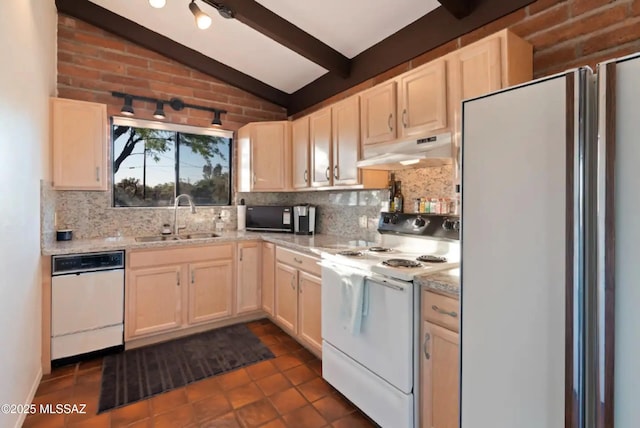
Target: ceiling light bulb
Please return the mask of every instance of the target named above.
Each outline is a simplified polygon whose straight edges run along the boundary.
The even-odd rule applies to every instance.
[[[199,29],[205,29],[209,28],[212,22],[211,18],[205,13],[201,11],[199,7],[195,4],[195,0],[192,0],[189,6],[190,11],[191,11],[195,18],[196,24]]]
[[[158,8],[163,8],[166,4],[166,0],[149,0],[149,3],[151,7]]]

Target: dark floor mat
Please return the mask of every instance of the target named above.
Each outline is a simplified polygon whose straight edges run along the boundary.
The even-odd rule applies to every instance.
[[[138,401],[188,384],[205,378],[223,373],[261,361],[274,358],[273,353],[249,329],[245,324],[238,324],[158,344],[131,350],[105,357],[103,363],[99,408],[98,413]]]

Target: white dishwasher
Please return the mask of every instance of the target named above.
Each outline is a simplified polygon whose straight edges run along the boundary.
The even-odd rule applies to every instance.
[[[109,252],[53,256],[52,263],[51,360],[58,360],[115,347],[123,347],[124,283],[124,251]]]

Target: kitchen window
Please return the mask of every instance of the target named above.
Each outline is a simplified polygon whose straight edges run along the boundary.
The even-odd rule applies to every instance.
[[[196,205],[231,205],[231,174],[232,132],[221,130],[166,123],[114,117],[112,121],[113,203],[114,207],[160,207],[173,205],[176,195],[187,194],[191,196]]]

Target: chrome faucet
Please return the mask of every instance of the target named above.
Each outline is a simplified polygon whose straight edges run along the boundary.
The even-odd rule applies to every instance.
[[[196,213],[196,208],[190,195],[186,194],[182,194],[175,197],[174,208],[174,235],[178,235],[180,229],[186,228],[186,226],[179,226],[177,220],[177,210],[179,205],[179,201],[182,197],[186,197],[189,203],[191,210],[191,214]]]

